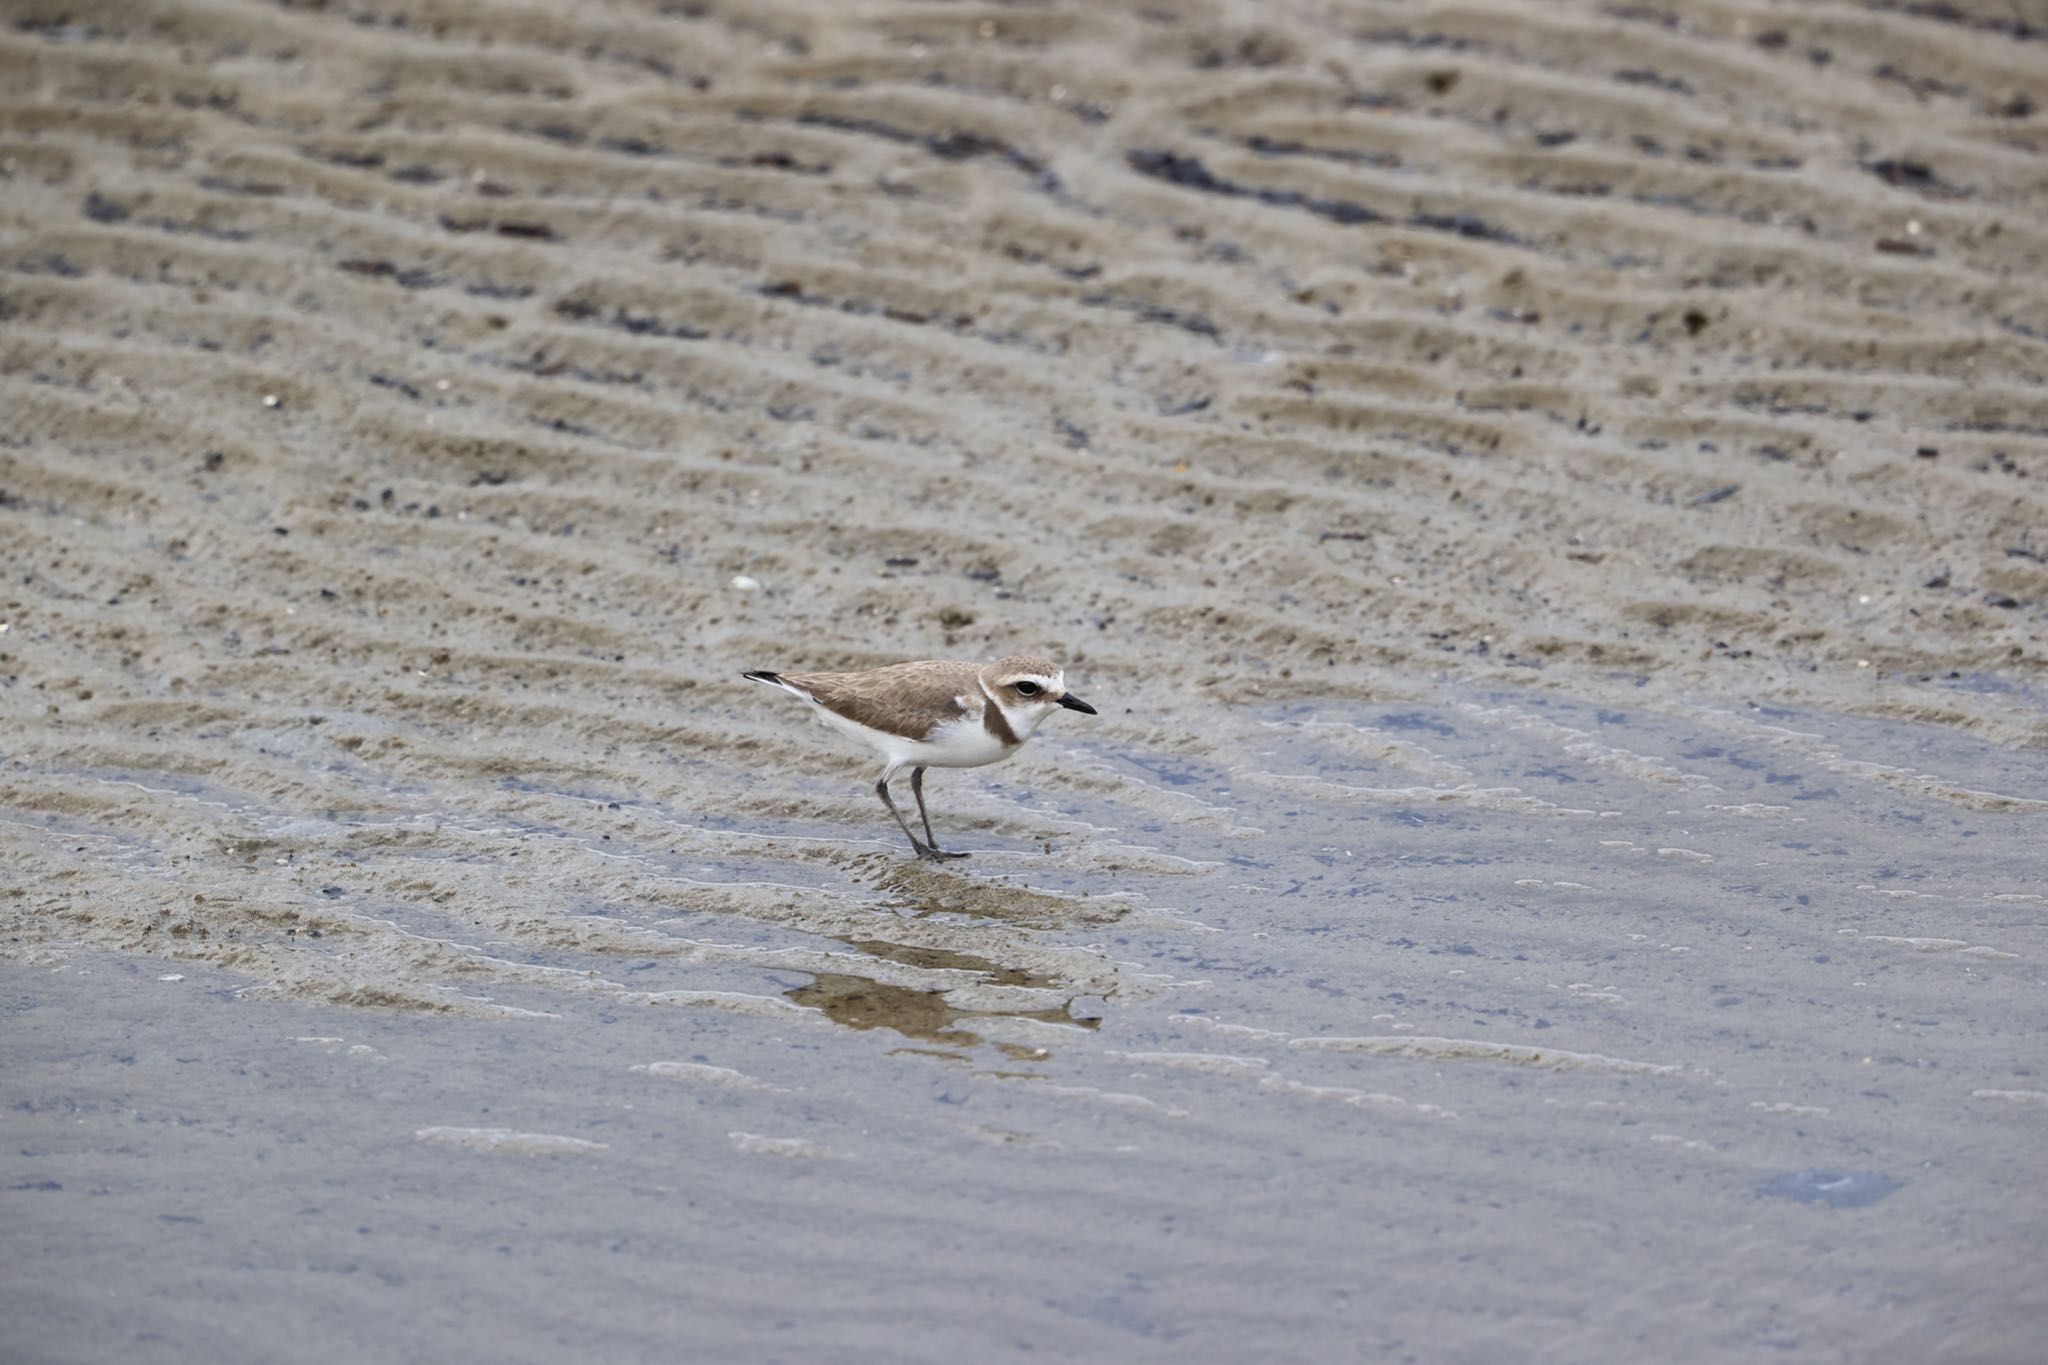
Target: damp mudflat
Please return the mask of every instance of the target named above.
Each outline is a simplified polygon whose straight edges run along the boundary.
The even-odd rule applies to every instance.
[[[2028,1359],[2042,1320],[2047,912],[2039,758],[1931,727],[1723,704],[1628,709],[1443,686],[1426,702],[1218,708],[1211,732],[1170,745],[1053,726],[1013,765],[933,779],[935,815],[965,862],[916,865],[852,773],[762,773],[792,799],[787,814],[708,819],[616,789],[416,784],[306,805],[134,769],[31,775],[122,797],[122,814],[24,815],[5,837],[38,842],[50,875],[104,891],[73,939],[17,951],[0,971],[0,1203],[9,1270],[0,1292],[12,1359],[273,1360],[317,1342],[325,1359],[1619,1359]],[[143,887],[176,883],[176,909],[121,916]],[[204,830],[242,840],[238,860],[188,858]]]

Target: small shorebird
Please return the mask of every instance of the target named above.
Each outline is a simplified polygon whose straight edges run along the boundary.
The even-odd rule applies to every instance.
[[[916,661],[859,672],[792,674],[750,670],[743,677],[783,689],[807,702],[827,726],[876,748],[886,764],[875,789],[921,859],[932,860],[967,856],[938,849],[922,794],[922,778],[927,767],[976,767],[1011,757],[1055,708],[1064,708],[1094,715],[1095,708],[1066,692],[1061,666],[1040,657],[1009,657],[983,666],[968,662]],[[905,765],[912,768],[911,785],[926,835],[920,842],[894,803],[887,784]]]

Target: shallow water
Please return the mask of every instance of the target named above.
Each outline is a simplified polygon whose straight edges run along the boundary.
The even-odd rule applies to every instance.
[[[2048,821],[2023,757],[1942,730],[1724,706],[1637,712],[1444,689],[1438,704],[1234,709],[1199,755],[1164,755],[1072,727],[1040,736],[1032,759],[931,784],[937,818],[972,859],[934,869],[907,860],[871,801],[768,838],[594,793],[497,788],[524,815],[436,808],[434,791],[384,793],[406,816],[358,821],[125,773],[161,813],[243,811],[263,853],[222,876],[318,883],[295,919],[193,914],[188,962],[51,946],[7,967],[5,1197],[16,1271],[4,1295],[25,1358],[206,1355],[264,1359],[316,1330],[352,1359],[489,1354],[940,1359],[995,1354],[1494,1360],[1513,1353],[1747,1360],[1764,1353],[2021,1359],[2039,1315],[2041,1038],[2048,897],[2037,850]],[[71,827],[50,860],[84,874],[168,877],[165,846]],[[559,869],[579,886],[616,861],[636,895],[557,895],[522,878]],[[544,808],[573,799],[612,829],[549,823]],[[112,1276],[135,1289],[111,1312],[79,1287]],[[1011,807],[1028,809],[1051,853],[1003,826]]]
[[[380,0],[376,5],[66,0],[0,30],[0,790],[0,1355],[31,1360],[411,1359],[798,1359],[2036,1360],[2042,1302],[2043,753],[2048,751],[2048,222],[2039,211],[2041,30],[2007,1],[1683,6],[1507,0],[946,6],[923,0]],[[930,782],[939,836],[971,860],[918,867],[869,790],[873,770],[739,671],[1055,655],[1101,716],[1060,716],[1012,763]]]

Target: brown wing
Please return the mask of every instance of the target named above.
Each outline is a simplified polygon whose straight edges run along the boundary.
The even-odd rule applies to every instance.
[[[913,739],[925,739],[938,725],[968,713],[957,698],[979,699],[978,664],[922,661],[851,673],[780,674],[782,681],[805,692],[827,709],[874,729]]]

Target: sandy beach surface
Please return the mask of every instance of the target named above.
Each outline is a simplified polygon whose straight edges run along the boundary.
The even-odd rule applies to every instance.
[[[6,1361],[2038,1361],[2048,1310],[2048,215],[2048,11],[2033,3],[1025,3],[17,1],[0,30],[0,1347]],[[875,766],[741,673],[1020,653],[1056,655],[1099,717],[1059,713],[1014,762],[928,782],[939,837],[970,859],[918,865],[870,791]]]

